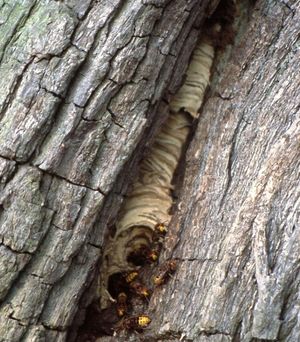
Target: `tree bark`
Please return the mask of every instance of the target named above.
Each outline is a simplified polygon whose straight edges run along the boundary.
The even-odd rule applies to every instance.
[[[299,230],[300,130],[299,101],[300,95],[299,60],[300,3],[296,2],[285,3],[269,1],[256,3],[244,36],[234,49],[226,67],[211,92],[202,111],[194,138],[186,156],[185,175],[179,202],[173,217],[162,260],[170,258],[178,259],[179,265],[177,272],[167,285],[155,291],[150,304],[150,314],[153,319],[148,337],[179,341],[298,341],[300,337],[299,285],[300,237]]]
[[[91,282],[103,244],[106,225],[116,216],[122,198],[142,150],[164,119],[164,104],[156,111],[162,95],[177,89],[188,60],[199,35],[199,29],[207,13],[214,9],[216,2],[202,1],[165,0],[55,1],[1,1],[1,19],[0,142],[1,212],[0,223],[1,249],[0,268],[1,276],[0,341],[64,341],[78,307],[79,299]]]
[[[0,155],[0,235],[2,241],[0,247],[0,341],[65,341],[82,297],[93,279],[108,227],[114,222],[128,185],[136,173],[137,162],[166,116],[165,103],[161,98],[177,91],[203,22],[216,6],[218,1],[184,0],[43,1],[25,0],[1,3]],[[160,261],[172,258],[178,259],[178,270],[166,285],[154,291],[149,307],[152,322],[144,340],[240,341],[263,340],[297,341],[300,332],[299,295],[299,75],[299,2],[258,1],[243,35],[239,37],[226,66],[222,69],[224,57],[219,60],[210,91],[185,160],[183,184]],[[105,337],[101,340],[121,340],[117,337]],[[130,340],[141,340],[141,336],[133,335]]]

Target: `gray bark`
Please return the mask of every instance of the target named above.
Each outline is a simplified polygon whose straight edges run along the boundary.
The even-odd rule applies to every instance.
[[[115,219],[128,183],[135,173],[142,149],[149,144],[158,127],[165,117],[162,96],[177,90],[204,19],[215,7],[215,2],[190,0],[156,1],[43,1],[0,1],[0,43],[1,47],[0,82],[0,237],[0,341],[65,341],[83,294],[91,283],[105,238],[106,229]],[[269,1],[257,3],[243,37],[234,49],[226,67],[216,71],[211,90],[186,157],[183,185],[160,261],[173,257],[179,260],[178,270],[168,283],[154,292],[149,307],[152,323],[146,333],[146,340],[241,341],[264,340],[296,341],[300,338],[299,287],[299,75],[299,54],[300,1]],[[143,337],[132,335],[132,341]],[[119,341],[118,337],[102,339]]]
[[[207,11],[212,11],[215,4],[208,1],[122,0],[96,1],[24,1],[0,1],[0,43],[1,47],[0,82],[0,172],[1,197],[0,230],[1,242],[0,275],[0,341],[64,341],[71,325],[81,296],[91,282],[100,255],[107,223],[115,217],[140,153],[164,118],[163,104],[156,110],[163,94],[178,88],[183,71],[180,61],[188,59],[199,36],[199,29]]]
[[[185,340],[200,341],[252,341],[256,340],[285,341],[300,341],[300,294],[299,290],[300,240],[299,227],[300,163],[300,117],[299,113],[300,79],[298,71],[300,66],[299,34],[300,30],[300,2],[257,2],[244,36],[232,52],[232,56],[213,89],[203,109],[194,138],[186,156],[184,183],[177,208],[174,214],[162,259],[177,258],[180,263],[177,272],[167,285],[155,291],[150,304],[150,313],[153,319],[148,336],[165,338],[171,341]]]

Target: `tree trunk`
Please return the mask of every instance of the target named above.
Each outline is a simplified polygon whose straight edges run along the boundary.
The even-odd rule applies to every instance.
[[[160,125],[166,118],[168,96],[177,91],[204,20],[215,8],[218,1],[198,0],[177,0],[43,1],[26,0],[1,3],[0,157],[0,234],[2,241],[0,247],[0,341],[65,341],[79,306],[87,306],[82,298],[91,284],[106,239],[107,229],[115,220],[128,185],[135,174],[143,149],[150,144]],[[211,90],[204,106],[184,163],[178,173],[185,177],[160,260],[178,259],[178,270],[168,283],[154,291],[149,307],[152,322],[144,340],[240,341],[263,340],[297,341],[300,337],[299,290],[299,151],[299,52],[300,2],[257,2],[247,24],[243,14],[241,26],[246,33],[237,37],[237,43],[224,69],[225,53],[216,64]],[[99,340],[122,340],[118,337],[104,337]],[[130,340],[140,340],[143,336],[132,335]]]
[[[1,1],[1,74],[0,101],[1,107],[0,146],[1,204],[0,230],[1,240],[0,341],[64,341],[77,309],[80,297],[91,281],[102,248],[106,224],[115,217],[133,169],[141,151],[163,119],[163,105],[161,112],[155,112],[163,93],[177,87],[184,69],[180,62],[188,59],[197,40],[206,11],[212,11],[215,4],[208,5],[209,1],[121,0],[99,1]]]
[[[226,67],[223,71],[205,104],[201,114],[193,140],[186,156],[184,181],[177,208],[172,220],[163,258],[174,258],[179,260],[179,267],[173,279],[165,286],[155,292],[150,305],[150,314],[153,319],[149,336],[190,341],[252,341],[256,340],[285,341],[300,341],[299,283],[300,249],[299,219],[300,171],[300,118],[299,114],[300,82],[298,70],[300,66],[299,36],[300,28],[300,3],[269,2],[257,2],[244,36],[234,49]]]

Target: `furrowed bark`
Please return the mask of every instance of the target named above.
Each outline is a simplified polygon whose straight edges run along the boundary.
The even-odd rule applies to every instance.
[[[25,1],[0,2],[0,161],[0,341],[65,341],[80,303],[83,307],[87,304],[80,299],[91,283],[105,240],[106,227],[114,223],[128,184],[136,174],[136,164],[143,148],[149,144],[166,115],[165,103],[160,101],[163,94],[175,94],[180,85],[203,21],[215,8],[217,1],[150,0],[136,1]],[[299,57],[300,1],[257,1],[242,36],[238,34],[231,56],[223,54],[216,65],[212,85],[199,119],[195,133],[179,176],[184,176],[182,188],[160,260],[176,258],[180,267],[168,283],[154,291],[147,313],[153,321],[143,335],[132,334],[114,337],[102,337],[98,341],[261,341],[297,341],[299,337],[299,156]]]
[[[177,258],[179,265],[177,272],[167,285],[156,290],[151,300],[149,313],[153,319],[147,340],[189,341],[299,341],[299,264],[300,259],[299,210],[300,117],[299,112],[299,39],[300,7],[299,2],[266,2],[258,1],[253,11],[244,37],[234,49],[226,67],[213,88],[201,114],[195,136],[187,153],[185,175],[181,196],[170,226],[162,259]]]
[[[143,147],[164,119],[163,110],[156,111],[162,95],[169,89],[173,94],[178,88],[185,68],[179,63],[188,59],[198,38],[201,25],[208,12],[212,11],[216,3],[192,0],[156,1],[67,1],[63,2],[26,0],[22,1],[1,2],[0,11],[1,18],[0,111],[0,171],[1,201],[0,224],[1,247],[0,270],[1,276],[0,341],[64,341],[78,307],[80,297],[91,281],[102,247],[107,223],[116,216],[122,197]]]

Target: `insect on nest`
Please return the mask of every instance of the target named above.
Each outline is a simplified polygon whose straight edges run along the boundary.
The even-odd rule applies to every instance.
[[[127,317],[130,297],[137,296],[143,299],[148,299],[153,291],[145,286],[140,278],[139,268],[149,264],[154,265],[158,260],[168,228],[171,219],[170,210],[173,204],[172,192],[173,188],[172,180],[188,136],[193,119],[197,118],[210,77],[210,71],[214,56],[214,47],[210,35],[205,35],[195,49],[191,62],[188,69],[185,82],[170,102],[168,118],[158,134],[148,154],[141,163],[137,179],[133,182],[131,191],[125,199],[116,226],[115,235],[107,242],[102,260],[99,290],[100,306],[103,310],[111,304],[107,291],[108,285],[113,284],[118,291],[109,291],[117,299],[117,314],[121,319],[116,327],[116,331],[125,330],[138,330],[147,327],[151,321],[150,317],[144,314]],[[152,279],[152,288],[164,285],[176,270],[178,261],[171,259],[159,266]],[[120,283],[112,281],[117,273]]]

